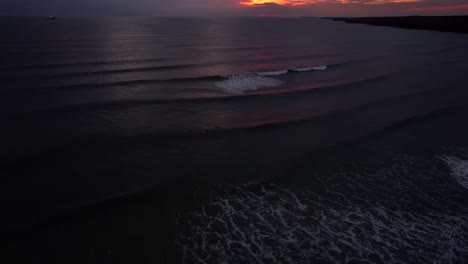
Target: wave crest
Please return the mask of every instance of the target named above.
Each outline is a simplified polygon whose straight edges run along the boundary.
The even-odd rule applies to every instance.
[[[276,76],[286,74],[288,73],[288,70],[281,70],[277,71],[273,71],[261,72],[257,73],[258,75],[263,76]]]
[[[299,68],[289,70],[291,71],[296,72],[300,72],[317,71],[322,71],[327,70],[328,66],[324,65],[320,66],[319,66],[304,68]]]
[[[262,88],[268,88],[282,86],[283,82],[279,80],[262,76],[254,73],[250,74],[245,74],[228,76],[224,81],[215,83],[218,87],[222,89],[226,92],[236,94],[242,94],[242,93],[255,91]]]
[[[449,168],[450,168],[451,172],[450,174],[455,178],[458,183],[466,189],[468,189],[468,160],[461,159],[457,157],[453,156],[445,156],[441,158],[441,159],[445,161]]]
[[[327,70],[327,66],[323,66],[319,66],[303,68],[286,69],[282,70],[267,71],[254,73],[249,73],[234,75],[227,76],[225,80],[221,82],[217,82],[216,86],[222,89],[226,92],[235,94],[239,94],[256,91],[262,88],[268,88],[281,86],[283,82],[279,80],[272,78],[268,78],[271,76],[276,76],[288,74],[290,72],[297,72],[320,71]]]

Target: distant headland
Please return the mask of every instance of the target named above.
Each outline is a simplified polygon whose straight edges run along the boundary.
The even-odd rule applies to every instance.
[[[336,21],[343,21],[349,23],[366,24],[380,26],[385,26],[409,29],[419,29],[437,31],[445,32],[468,33],[468,16],[409,16],[405,17],[326,17],[322,19],[330,19]]]

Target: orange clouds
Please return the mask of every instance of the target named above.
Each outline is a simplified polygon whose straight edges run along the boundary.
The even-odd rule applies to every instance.
[[[454,10],[452,11],[461,10],[468,10],[468,4],[460,4],[462,5],[443,6],[437,6],[419,7],[413,7],[407,10],[410,11],[449,11]]]
[[[344,4],[363,4],[374,5],[378,4],[401,3],[411,3],[420,2],[424,0],[241,0],[239,4],[246,6],[260,6],[270,4],[275,4],[283,6],[297,6],[311,4],[329,3]]]

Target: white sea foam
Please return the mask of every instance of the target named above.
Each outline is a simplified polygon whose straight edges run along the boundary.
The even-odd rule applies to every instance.
[[[468,160],[461,159],[457,157],[451,156],[443,156],[442,158],[447,164],[450,168],[451,170],[451,174],[459,184],[463,186],[464,188],[468,189]]]
[[[257,91],[258,89],[265,88],[277,87],[282,85],[281,81],[276,79],[270,78],[253,73],[249,74],[234,75],[227,77],[224,81],[215,83],[221,89],[226,92],[234,94],[240,94],[248,92]]]
[[[227,76],[225,80],[221,82],[216,82],[215,85],[223,90],[223,91],[234,94],[239,94],[256,91],[262,88],[269,88],[282,86],[283,82],[277,79],[268,77],[274,76],[278,76],[286,74],[290,71],[299,72],[318,71],[322,71],[327,69],[326,65],[323,66],[319,66],[306,68],[287,69],[283,70],[271,71],[233,75]]]
[[[231,188],[221,188],[202,209],[191,211],[178,222],[184,231],[179,233],[176,242],[181,246],[185,263],[409,263],[447,264],[468,263],[468,212],[459,198],[462,194],[456,185],[450,185],[444,164],[399,153],[389,165],[370,170],[354,165],[351,170],[329,175],[314,175],[317,184],[324,184],[325,188],[320,187],[295,191],[276,185],[256,185]],[[466,161],[450,157],[446,160],[456,167],[457,174],[466,173]],[[419,194],[416,198],[414,192]]]
[[[288,70],[280,70],[278,71],[272,71],[260,72],[256,73],[261,76],[276,76],[280,75],[287,74]]]
[[[322,65],[322,66],[309,67],[303,68],[298,68],[292,69],[290,70],[296,72],[300,72],[317,71],[323,71],[327,69],[328,67],[326,65]]]
[[[389,209],[379,206],[368,207],[349,204],[341,204],[323,199],[308,193],[298,193],[273,185],[268,185],[254,191],[243,187],[228,191],[215,198],[205,207],[199,211],[192,212],[190,216],[190,232],[178,236],[177,243],[183,248],[184,263],[314,263],[314,261],[330,263],[404,263],[465,263],[468,259],[468,243],[466,235],[468,218],[461,216],[427,213],[420,214],[409,211]]]

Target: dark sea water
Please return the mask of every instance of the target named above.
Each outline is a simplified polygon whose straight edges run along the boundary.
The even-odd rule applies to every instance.
[[[356,25],[317,19],[241,18],[118,18],[84,19],[60,18],[52,22],[40,18],[0,18],[0,99],[1,143],[0,190],[2,263],[468,263],[468,35]]]

